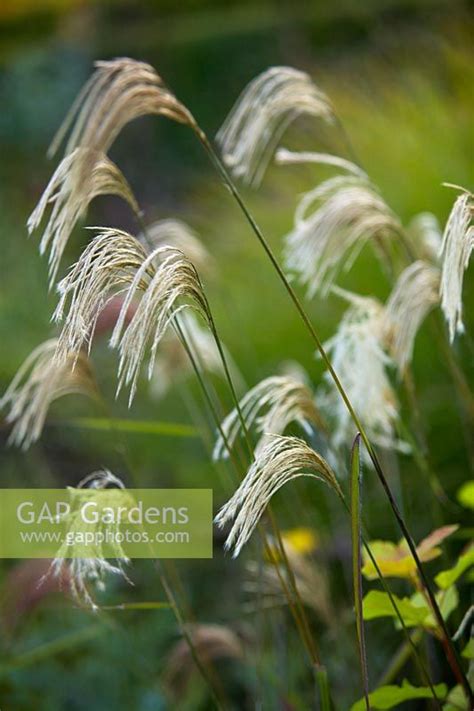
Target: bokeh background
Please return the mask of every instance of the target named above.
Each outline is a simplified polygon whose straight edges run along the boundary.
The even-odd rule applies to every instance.
[[[26,222],[55,165],[45,157],[48,144],[96,59],[129,56],[152,63],[209,134],[213,137],[246,82],[270,65],[286,64],[307,70],[332,99],[359,160],[405,223],[421,211],[432,211],[444,225],[454,196],[441,182],[473,186],[473,25],[469,2],[461,0],[340,0],[333,2],[162,0],[2,0],[0,4],[0,225],[1,253],[0,314],[0,385],[3,391],[26,354],[54,331],[49,320],[57,298],[48,292],[46,262],[37,254],[38,238],[27,239]],[[298,360],[317,384],[323,372],[304,331],[256,241],[189,130],[161,119],[143,118],[126,127],[110,152],[137,194],[147,220],[181,217],[199,233],[216,261],[205,282],[221,335],[248,386],[275,372],[283,361]],[[62,595],[34,595],[34,571],[19,571],[13,561],[1,561],[4,633],[0,643],[0,708],[10,711],[212,708],[200,682],[178,702],[165,699],[161,676],[178,631],[169,610],[112,611],[99,614],[79,609]],[[85,475],[103,466],[141,486],[213,486],[217,506],[227,494],[199,436],[143,432],[115,434],[76,426],[78,416],[101,416],[88,401],[70,397],[54,406],[42,440],[25,453],[6,446],[8,427],[1,424],[1,486],[72,486]],[[278,496],[277,511],[284,527],[307,524],[317,531],[319,563],[329,571],[335,614],[332,625],[314,621],[342,709],[360,696],[351,608],[349,530],[343,514],[321,489],[302,483]],[[433,346],[429,328],[424,326],[417,340],[414,367],[420,411],[425,425],[432,464],[450,497],[467,477],[471,463],[446,362]],[[253,619],[241,614],[243,591],[240,565],[223,556],[218,538],[214,561],[176,563],[184,588],[182,592],[198,621],[234,625],[244,637]],[[298,195],[331,173],[321,166],[271,167],[259,192],[242,191],[277,253],[291,224]],[[116,417],[195,425],[180,387],[157,402],[144,381],[131,411],[127,411],[125,395],[114,401],[115,358],[102,338],[93,353],[96,375]],[[390,471],[415,537],[422,537],[439,522],[415,462],[409,457],[390,458]],[[112,582],[102,599],[106,603],[165,599],[153,564],[141,561],[131,571],[134,587]],[[339,284],[360,293],[386,298],[391,286],[367,248]],[[349,155],[339,133],[302,120],[287,134],[284,145]],[[367,472],[364,508],[376,537],[399,538],[377,484]],[[234,708],[249,708],[255,670],[241,661],[220,668]],[[112,197],[95,201],[86,224],[138,229],[125,205]],[[398,645],[391,624],[379,624],[367,641],[378,651],[369,657],[375,678]],[[308,308],[323,337],[331,336],[345,307],[337,298],[309,303]],[[285,664],[288,686],[304,682],[303,655],[297,644]],[[78,225],[63,260],[63,271],[79,254],[89,235]],[[459,339],[455,354],[471,379],[473,361],[468,339]],[[466,325],[472,332],[474,283],[470,272],[465,285]],[[442,523],[462,522],[463,513],[447,508],[440,514]],[[186,386],[194,404],[201,405],[199,391],[191,377]],[[270,657],[263,667],[268,689],[276,672]],[[230,407],[229,395],[218,379],[214,382],[226,410]],[[265,708],[279,708],[280,698],[269,690]],[[408,424],[413,414],[402,398],[402,416]],[[292,699],[293,708],[308,708],[304,697]],[[310,503],[301,522],[300,497]]]

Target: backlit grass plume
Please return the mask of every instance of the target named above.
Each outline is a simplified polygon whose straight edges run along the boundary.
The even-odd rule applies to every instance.
[[[287,268],[298,275],[300,281],[308,287],[308,295],[313,296],[316,292],[326,295],[342,266],[345,271],[349,270],[363,247],[368,240],[378,241],[394,235],[401,229],[400,222],[368,180],[353,176],[338,176],[327,180],[314,189],[304,195],[297,207],[295,214],[294,229],[285,237],[285,259]]]
[[[308,115],[330,121],[333,117],[333,110],[327,96],[315,86],[308,74],[289,67],[272,67],[255,78],[243,91],[217,135],[224,161],[235,176],[243,179],[246,183],[258,186],[262,178],[271,156],[281,137],[290,124],[301,115]]]
[[[248,392],[240,401],[240,409],[246,425],[250,430],[254,425],[260,438],[256,449],[260,450],[264,445],[269,434],[283,434],[287,426],[292,422],[296,422],[307,432],[313,428],[322,429],[321,417],[315,403],[313,394],[307,385],[295,376],[287,375],[269,377],[263,380]],[[228,456],[227,445],[233,446],[241,430],[240,415],[235,407],[224,420],[221,425],[223,436],[219,435],[215,445],[213,455],[214,459],[224,458]]]
[[[72,353],[79,354],[83,347],[90,351],[92,337],[97,319],[108,301],[126,288],[130,283],[148,255],[144,248],[136,238],[124,231],[103,228],[88,245],[78,260],[58,285],[60,299],[52,318],[57,322],[64,321],[57,348],[56,359],[60,361]],[[151,265],[143,275],[143,279],[154,274]],[[145,280],[139,284],[145,287]]]
[[[296,152],[288,150],[284,148],[280,148],[276,151],[275,158],[275,162],[281,165],[292,164],[311,163],[331,166],[336,167],[361,178],[367,179],[367,175],[361,168],[351,161],[336,155],[324,153],[302,151]]]
[[[413,263],[403,271],[399,277],[385,306],[385,338],[388,343],[389,351],[401,374],[412,359],[415,338],[421,324],[427,315],[439,302],[439,291],[440,271],[426,262],[420,260]]]
[[[335,288],[333,290],[352,304],[344,315],[334,336],[325,343],[325,348],[330,355],[332,364],[347,394],[373,441],[384,447],[404,447],[401,443],[395,441],[394,426],[398,418],[398,402],[387,373],[387,368],[392,362],[383,349],[383,333],[385,317],[383,305],[375,299],[364,297]],[[343,445],[349,446],[356,434],[354,424],[330,377],[325,373],[324,378],[327,386],[318,393],[318,400],[330,420],[334,422],[333,443],[336,448]]]
[[[85,354],[81,353],[77,357],[67,356],[59,363],[53,358],[57,348],[57,339],[51,339],[44,342],[34,349],[19,369],[0,401],[0,407],[10,407],[6,421],[13,424],[9,442],[26,449],[41,436],[46,417],[51,403],[61,397],[70,394],[80,394],[92,397],[96,395],[95,383],[90,364]],[[75,361],[77,366],[73,368]]]
[[[209,251],[192,228],[182,220],[169,218],[157,221],[146,227],[146,235],[141,235],[140,238],[146,245],[156,248],[166,246],[174,247],[184,253],[186,256],[200,272],[208,271],[212,265],[213,259]]]
[[[99,195],[112,194],[122,197],[138,213],[138,207],[130,187],[118,167],[103,154],[84,148],[77,148],[63,159],[50,180],[37,206],[28,220],[28,229],[30,234],[39,227],[49,207],[51,211],[40,244],[41,255],[49,248],[49,260],[50,282],[54,281],[67,242],[76,223],[85,213],[90,202]]]
[[[448,326],[450,340],[453,341],[456,335],[464,331],[462,316],[462,294],[464,273],[467,268],[474,245],[474,227],[473,223],[474,205],[473,195],[469,191],[459,188],[461,192],[457,197],[448,219],[444,232],[440,252],[442,260],[442,269],[440,290],[441,304]]]
[[[252,534],[271,498],[283,485],[296,478],[307,476],[324,482],[339,494],[341,493],[339,485],[333,472],[328,463],[302,440],[298,438],[275,435],[269,435],[265,443],[256,454],[256,457],[247,474],[237,490],[232,497],[222,508],[215,519],[215,523],[221,527],[233,520],[232,527],[225,544],[226,549],[233,549],[233,556],[237,557],[241,550]]]
[[[66,574],[70,589],[76,601],[96,609],[98,608],[89,589],[91,585],[100,591],[105,590],[105,578],[111,574],[118,575],[130,583],[123,567],[130,562],[116,536],[120,531],[120,523],[105,523],[101,521],[91,530],[92,523],[84,523],[80,507],[87,502],[90,490],[105,489],[111,490],[107,501],[102,500],[101,505],[116,508],[119,503],[122,507],[125,502],[131,507],[134,502],[131,496],[122,492],[125,488],[123,482],[108,470],[102,470],[93,473],[86,477],[75,487],[68,487],[71,510],[66,516],[66,536],[83,542],[85,533],[94,535],[94,542],[87,544],[87,551],[91,550],[96,554],[92,557],[71,557],[71,550],[77,554],[85,544],[81,543],[71,544],[65,541],[60,547],[47,574],[62,579]],[[107,558],[102,540],[107,540]],[[110,559],[111,550],[115,557]],[[115,496],[118,490],[120,496]]]
[[[68,133],[69,137],[66,146],[66,154],[71,153],[76,147],[80,146],[106,153],[125,125],[138,117],[149,114],[162,115],[191,127],[199,133],[197,125],[189,111],[176,98],[168,89],[153,67],[146,63],[127,58],[118,58],[110,61],[99,61],[95,63],[96,70],[81,90],[51,145],[49,154],[54,154]]]
[[[425,258],[437,264],[442,242],[442,231],[438,220],[436,216],[429,212],[423,212],[416,215],[409,223],[407,229],[407,233],[411,238],[415,246],[416,251]]]
[[[186,307],[191,307],[209,323],[209,309],[198,274],[194,266],[181,251],[170,247],[159,247],[149,254],[137,271],[129,286],[110,341],[111,346],[118,349],[120,357],[118,376],[119,380],[117,393],[125,385],[130,386],[129,405],[135,394],[139,372],[149,346],[150,354],[148,369],[148,378],[152,377],[157,348],[169,325],[177,314]],[[139,298],[136,310],[128,324],[126,323],[130,305],[135,298]]]

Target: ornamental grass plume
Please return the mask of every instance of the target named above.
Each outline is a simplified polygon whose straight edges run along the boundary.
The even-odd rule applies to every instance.
[[[103,154],[87,148],[77,148],[63,159],[50,180],[37,206],[30,216],[27,225],[30,234],[39,227],[48,208],[52,207],[40,244],[41,255],[49,248],[49,268],[50,284],[55,279],[66,244],[75,225],[85,214],[89,204],[93,199],[101,195],[110,194],[118,195],[126,201],[137,214],[139,209],[130,187],[118,167]]]
[[[125,487],[122,481],[108,470],[100,470],[87,476],[75,487],[67,487],[70,496],[71,510],[66,516],[67,534],[81,540],[81,534],[85,531],[96,534],[100,533],[105,541],[107,533],[112,533],[107,537],[109,549],[107,555],[113,550],[114,558],[106,559],[100,536],[96,535],[93,542],[87,545],[94,550],[95,555],[86,558],[78,557],[71,557],[71,545],[65,541],[60,547],[45,577],[52,576],[62,579],[66,575],[72,595],[80,603],[88,605],[95,610],[99,609],[89,590],[89,585],[93,584],[98,591],[105,590],[105,577],[110,574],[118,575],[131,584],[123,568],[129,561],[115,535],[120,530],[120,522],[108,523],[100,521],[91,532],[91,524],[85,524],[81,514],[81,505],[88,501],[90,490],[110,490],[110,499],[105,503],[116,508],[118,502],[122,507],[126,501],[130,507],[134,505],[134,500],[130,495],[122,493]],[[78,543],[75,552],[79,552],[85,543]],[[113,493],[120,492],[118,497]]]
[[[403,373],[412,358],[414,343],[418,330],[426,316],[439,302],[440,270],[422,260],[418,260],[405,269],[400,275],[385,305],[385,329],[384,338],[391,356],[397,365],[399,372]]]
[[[282,147],[276,151],[275,158],[275,162],[280,165],[308,163],[312,163],[326,165],[339,168],[351,174],[361,178],[368,179],[367,174],[357,165],[351,161],[332,154],[313,152],[300,151],[294,152]]]
[[[423,212],[416,215],[410,222],[407,228],[407,233],[411,238],[417,250],[421,253],[422,257],[434,263],[438,263],[440,250],[442,243],[442,231],[438,220],[436,216],[429,212]]]
[[[84,347],[89,353],[96,323],[106,304],[124,290],[134,277],[146,258],[147,254],[144,248],[136,238],[124,231],[108,228],[97,228],[99,232],[88,245],[66,276],[59,283],[57,288],[60,295],[59,301],[53,316],[55,322],[64,321],[57,348],[56,358],[59,362],[72,353],[78,355]],[[151,266],[144,278],[154,273]],[[140,285],[144,288],[145,282]]]
[[[385,318],[383,305],[375,299],[364,297],[333,287],[333,291],[350,302],[350,306],[343,316],[335,335],[323,345],[330,355],[332,364],[353,406],[372,440],[383,447],[390,448],[395,447],[402,451],[406,451],[406,444],[395,440],[394,426],[398,418],[398,402],[388,376],[387,369],[393,362],[383,349],[383,338]],[[353,421],[330,377],[324,373],[325,386],[318,394],[318,399],[329,420],[335,424],[332,440],[334,447],[350,446],[356,433]]]
[[[370,182],[363,178],[352,176],[338,176],[327,180],[303,196],[296,209],[294,228],[285,238],[285,260],[287,268],[298,275],[299,280],[308,287],[308,296],[313,297],[317,292],[326,296],[342,266],[345,272],[350,269],[359,253],[367,241],[380,242],[398,233],[401,228],[400,222]]]
[[[41,436],[48,411],[52,402],[63,396],[74,393],[88,396],[93,398],[97,396],[97,389],[89,360],[84,353],[70,355],[66,354],[62,361],[58,362],[54,357],[58,344],[57,339],[51,339],[44,342],[34,349],[19,369],[0,401],[0,408],[10,406],[6,421],[14,424],[9,438],[9,442],[26,449]]]
[[[169,218],[154,222],[146,227],[146,234],[140,235],[140,240],[147,246],[154,248],[168,246],[173,247],[184,253],[200,273],[211,270],[213,263],[213,259],[210,253],[197,234],[190,226],[183,221],[178,219]]]
[[[473,222],[474,206],[473,194],[462,188],[456,188],[461,191],[456,199],[445,227],[440,253],[442,261],[442,268],[440,290],[441,306],[447,321],[450,341],[453,342],[456,335],[465,332],[462,317],[463,306],[462,301],[463,277],[469,263],[470,256],[474,248],[474,226]]]
[[[164,396],[174,384],[186,378],[194,372],[193,365],[177,331],[169,330],[164,337],[156,357],[150,382],[150,391],[153,397],[158,399]],[[199,320],[193,312],[182,312],[179,317],[179,327],[186,341],[186,346],[192,354],[194,362],[205,372],[214,374],[222,378],[226,377],[221,357],[214,338],[209,329],[203,327]],[[233,382],[240,388],[242,383],[242,376],[224,344],[222,345]]]
[[[242,178],[245,183],[258,186],[269,162],[273,151],[285,131],[292,122],[301,115],[308,115],[332,122],[334,116],[333,109],[327,96],[315,86],[308,74],[289,67],[272,67],[255,78],[243,91],[218,133],[217,138],[224,161],[236,177]]]
[[[234,522],[225,543],[225,549],[233,549],[233,557],[237,557],[241,550],[252,534],[273,495],[288,482],[296,478],[307,476],[324,482],[332,488],[338,495],[342,496],[341,490],[329,463],[299,438],[276,435],[269,435],[266,441],[256,454],[255,459],[243,481],[232,497],[221,509],[215,519],[215,523],[221,528],[230,521]]]
[[[293,422],[297,423],[306,433],[311,433],[312,429],[324,429],[321,417],[316,405],[313,394],[307,384],[294,375],[270,376],[263,380],[246,393],[239,403],[239,408],[248,429],[254,426],[259,436],[256,452],[264,446],[269,434],[283,434],[288,425]],[[214,460],[229,457],[228,447],[234,444],[241,430],[241,422],[238,410],[234,408],[221,423],[221,432],[216,441],[213,453]]]
[[[209,308],[198,274],[194,266],[180,250],[169,247],[159,247],[146,257],[130,283],[110,341],[111,346],[118,349],[120,359],[118,373],[118,393],[124,385],[130,386],[129,406],[133,400],[136,390],[138,377],[148,346],[150,346],[150,355],[148,367],[148,378],[152,378],[157,349],[169,325],[184,308],[191,307],[209,324],[211,323]],[[127,326],[126,320],[130,304],[135,298],[140,298],[135,312]]]
[[[79,146],[106,153],[124,126],[131,121],[141,116],[149,114],[162,115],[189,126],[198,133],[201,133],[192,115],[169,90],[151,65],[128,58],[119,58],[109,61],[95,61],[96,70],[81,90],[51,145],[49,153],[53,155],[69,132],[69,136],[66,146],[66,156]]]

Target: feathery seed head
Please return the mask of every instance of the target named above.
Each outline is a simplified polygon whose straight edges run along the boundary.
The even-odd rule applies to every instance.
[[[423,257],[435,263],[438,263],[442,240],[442,232],[438,220],[435,215],[429,212],[424,212],[416,215],[410,222],[407,228],[407,233],[411,236],[417,247],[421,247]]]
[[[358,177],[368,180],[367,174],[358,166],[353,162],[335,155],[316,152],[293,152],[282,147],[277,150],[275,156],[275,162],[280,165],[308,163],[313,163],[332,166],[342,169]]]
[[[114,562],[105,557],[103,545],[99,536],[94,536],[94,558],[70,557],[71,550],[69,544],[63,543],[59,549],[46,576],[51,575],[60,579],[64,577],[66,571],[72,594],[77,602],[84,603],[95,610],[98,609],[88,588],[91,583],[99,590],[105,590],[105,577],[109,574],[119,575],[130,583],[123,566],[129,563],[120,543],[116,542],[116,536],[106,537],[107,531],[118,532],[120,527],[120,523],[105,523],[100,520],[93,532],[103,534],[103,540],[108,539],[115,555]],[[71,487],[67,488],[70,498],[71,511],[66,516],[68,534],[73,534],[74,538],[81,540],[80,533],[86,531],[91,534],[90,524],[85,524],[81,512],[81,506],[89,500],[88,492],[92,489],[110,489],[110,501],[108,505],[116,507],[118,502],[123,507],[125,498],[123,494],[124,485],[122,481],[108,470],[101,470],[93,473],[83,479],[75,488]],[[134,499],[127,494],[126,498],[130,507],[134,505]],[[119,498],[113,496],[116,491],[120,490]],[[80,547],[75,552],[80,555]]]
[[[398,417],[398,403],[387,373],[387,368],[392,362],[383,349],[383,329],[385,317],[383,305],[375,299],[359,296],[334,287],[334,292],[349,301],[351,305],[344,315],[334,336],[323,345],[331,357],[332,364],[354,408],[373,441],[384,447],[397,447],[403,450],[404,444],[395,440],[394,425]],[[331,421],[336,424],[332,442],[336,448],[344,445],[348,446],[353,440],[356,433],[352,419],[329,374],[324,374],[325,388],[318,393],[318,400]]]
[[[319,292],[326,296],[344,261],[344,271],[348,271],[366,242],[370,239],[374,240],[383,239],[396,233],[401,227],[400,222],[371,184],[365,179],[353,176],[338,176],[328,180],[304,195],[296,209],[294,229],[286,236],[285,256],[288,269],[297,273],[301,282],[307,285],[309,297]]]
[[[393,359],[397,365],[401,374],[412,359],[414,343],[419,327],[427,315],[439,302],[439,292],[440,274],[439,270],[426,262],[420,260],[413,263],[402,272],[395,285],[385,306],[383,338]]]
[[[474,208],[474,198],[472,193],[459,187],[462,192],[456,199],[446,224],[440,249],[440,254],[442,261],[442,268],[440,288],[441,306],[448,325],[450,341],[453,342],[456,334],[464,331],[462,316],[462,294],[464,273],[468,266],[471,254],[474,249],[474,226],[473,222]]]
[[[181,251],[171,247],[159,247],[149,254],[137,271],[128,288],[121,311],[110,340],[111,346],[118,349],[120,357],[118,376],[119,380],[117,394],[124,385],[130,385],[129,405],[131,404],[136,390],[139,372],[148,346],[150,343],[150,356],[148,368],[148,379],[152,377],[157,348],[169,325],[175,316],[186,307],[191,307],[209,323],[210,319],[208,304],[198,275],[194,266]],[[138,296],[140,297],[136,310],[127,326],[125,322],[130,303]]]
[[[128,58],[119,58],[109,61],[99,61],[95,63],[96,70],[81,90],[56,136],[50,148],[50,156],[55,153],[69,131],[69,137],[66,147],[66,155],[72,152],[76,147],[81,146],[106,153],[124,126],[129,122],[141,116],[149,114],[162,115],[180,123],[186,124],[199,133],[196,122],[190,113],[165,86],[162,79],[150,65]]]
[[[153,223],[146,228],[146,235],[140,235],[140,240],[148,245],[150,242],[153,248],[168,246],[173,247],[183,252],[186,256],[200,272],[208,270],[212,264],[212,257],[211,255],[194,230],[182,220],[176,219],[165,219]]]
[[[67,355],[59,364],[54,358],[58,343],[56,338],[44,342],[34,349],[19,369],[0,401],[0,407],[10,406],[6,421],[13,424],[9,442],[26,449],[41,436],[45,420],[51,403],[62,396],[75,393],[95,397],[97,390],[89,361],[84,354]]]
[[[233,524],[225,544],[226,549],[233,548],[233,556],[237,557],[241,550],[252,534],[273,495],[290,480],[304,476],[308,476],[323,481],[331,487],[338,495],[342,495],[339,485],[333,472],[328,463],[302,440],[298,438],[275,435],[269,435],[266,441],[255,455],[255,459],[246,476],[233,496],[222,508],[214,520],[217,525],[223,527],[228,521],[233,520]]]
[[[42,255],[49,247],[49,261],[50,283],[54,281],[58,270],[61,258],[71,233],[76,223],[85,213],[90,202],[99,195],[110,194],[118,195],[126,201],[134,211],[138,213],[138,206],[127,182],[118,167],[103,154],[84,148],[77,148],[63,159],[50,180],[37,206],[29,218],[27,225],[30,234],[39,227],[49,206],[53,206],[40,243],[40,251]]]
[[[193,367],[189,357],[176,331],[170,329],[164,337],[156,357],[151,380],[151,392],[154,397],[159,398],[163,397],[175,382],[184,378],[193,373]],[[194,313],[189,311],[180,313],[179,320],[179,326],[196,363],[206,372],[225,377],[223,365],[215,340],[208,328],[204,328]],[[237,385],[242,384],[242,377],[234,361],[223,344],[222,345],[233,382]]]
[[[53,320],[57,322],[65,320],[58,342],[56,360],[61,361],[69,354],[78,354],[85,345],[90,352],[92,337],[97,319],[107,302],[118,294],[124,291],[146,259],[146,251],[137,239],[126,232],[117,229],[95,228],[100,230],[83,252],[78,261],[71,268],[66,277],[57,286],[60,297],[57,307],[53,315]],[[145,269],[137,286],[144,288],[147,280],[154,272],[151,265]]]
[[[256,450],[256,454],[264,446],[269,434],[283,434],[287,426],[292,422],[298,423],[306,432],[314,428],[322,429],[322,421],[314,400],[313,394],[307,385],[295,376],[284,375],[282,376],[272,376],[263,380],[248,392],[239,402],[240,409],[247,427],[255,426],[260,437]],[[224,420],[221,425],[223,436],[219,434],[213,452],[214,459],[225,458],[229,456],[226,445],[233,446],[241,429],[241,424],[238,411],[235,407]]]
[[[240,177],[247,183],[256,186],[260,183],[273,151],[285,131],[292,122],[301,115],[309,115],[329,121],[333,119],[333,110],[327,96],[315,86],[310,77],[305,73],[289,67],[272,67],[255,78],[243,91],[217,135],[217,140],[221,147],[223,159],[236,177]]]

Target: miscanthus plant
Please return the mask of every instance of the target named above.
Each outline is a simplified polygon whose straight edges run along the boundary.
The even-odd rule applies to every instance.
[[[425,662],[410,628],[415,617],[418,636],[427,633],[439,644],[438,652],[458,685],[452,693],[467,707],[473,700],[466,660],[460,656],[463,629],[455,638],[448,614],[459,604],[453,585],[469,565],[469,552],[435,586],[424,568],[447,533],[437,534],[416,546],[392,490],[385,464],[390,458],[413,456],[425,472],[430,468],[426,455],[402,418],[399,401],[412,380],[411,364],[418,331],[432,310],[440,309],[446,323],[446,348],[463,335],[463,280],[474,245],[473,196],[467,188],[454,186],[454,205],[442,232],[432,214],[421,214],[405,227],[371,178],[354,158],[314,151],[292,152],[279,145],[284,133],[299,119],[327,124],[334,132],[345,131],[328,96],[303,71],[275,66],[254,79],[243,92],[216,137],[216,149],[194,117],[150,65],[126,58],[97,62],[95,71],[77,98],[51,146],[52,155],[65,143],[64,155],[27,223],[31,233],[43,227],[39,251],[49,253],[50,278],[59,296],[53,317],[58,334],[35,350],[20,369],[2,399],[12,426],[12,442],[27,447],[40,436],[51,402],[63,395],[80,392],[102,399],[92,374],[93,344],[102,322],[114,312],[110,345],[117,358],[117,393],[127,387],[131,407],[144,370],[160,396],[185,374],[194,373],[203,395],[203,406],[215,432],[213,460],[225,460],[234,482],[229,498],[216,516],[216,524],[226,530],[226,546],[236,558],[257,537],[268,591],[289,608],[316,682],[319,708],[328,710],[336,704],[327,672],[332,659],[323,659],[310,616],[311,609],[321,611],[321,604],[311,600],[311,580],[326,580],[297,548],[288,553],[269,502],[283,486],[291,503],[293,480],[304,476],[315,482],[322,497],[324,488],[352,517],[355,615],[364,699],[353,708],[389,708],[409,698],[429,698],[439,709],[448,692]],[[218,278],[213,261],[195,231],[178,217],[148,224],[125,177],[107,155],[114,141],[129,122],[148,113],[185,125],[200,142],[265,253],[324,366],[324,376],[316,384],[298,367],[283,373],[271,373],[245,391],[236,356],[223,346],[202,278]],[[282,240],[282,260],[275,254],[244,201],[234,179],[258,188],[272,159],[280,166],[323,165],[335,175],[309,188],[296,205],[293,228]],[[77,222],[85,218],[89,204],[97,195],[117,194],[129,205],[138,225],[134,234],[106,226],[89,228],[89,243],[58,282],[63,252]],[[392,615],[406,638],[407,653],[386,672],[381,689],[374,688],[363,632],[365,619]],[[368,541],[361,515],[360,466],[381,482],[385,505],[398,522],[402,537],[398,546]],[[384,302],[370,294],[348,293],[337,284],[343,272],[356,268],[360,251],[373,248],[394,280]],[[124,574],[125,556],[118,550],[116,564],[106,562],[99,550],[95,561],[77,560],[68,570],[75,595],[97,608],[87,582],[103,587],[107,573]],[[160,577],[186,644],[218,707],[226,707],[208,659],[202,659],[164,571]],[[342,299],[347,308],[331,336],[324,342],[302,301]],[[421,671],[422,686],[391,684],[412,654]],[[388,579],[396,568],[409,578],[416,592],[409,601],[392,593]],[[374,596],[362,598],[362,575],[383,585],[383,613],[374,614]],[[453,353],[450,360],[466,414],[473,416],[472,398]],[[218,374],[226,383],[234,407],[223,413],[208,374]],[[98,477],[94,485],[123,484],[111,474]],[[351,507],[347,502],[349,455],[352,443]],[[63,550],[52,566],[57,575],[64,569]],[[302,283],[304,296],[300,296],[294,283]]]

